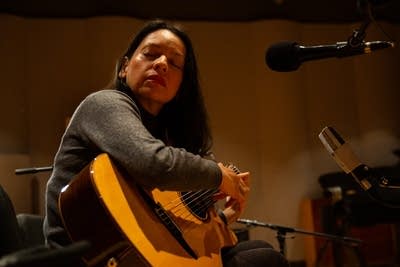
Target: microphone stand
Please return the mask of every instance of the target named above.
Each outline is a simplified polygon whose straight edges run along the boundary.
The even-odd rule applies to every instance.
[[[365,13],[365,18],[363,22],[360,26],[359,29],[353,31],[353,34],[349,37],[347,41],[347,45],[352,48],[355,48],[360,46],[364,41],[366,34],[366,30],[372,21],[373,20],[371,4],[367,0],[365,4],[366,5],[365,10],[363,10],[364,15]],[[362,8],[362,0],[359,0],[358,4],[360,9]]]
[[[51,171],[53,170],[53,166],[48,166],[46,167],[37,167],[27,168],[15,169],[15,174],[18,175],[31,174],[40,172]]]
[[[35,177],[30,181],[31,200],[31,204],[32,204],[31,208],[33,214],[39,213],[39,183],[37,177]],[[25,168],[15,169],[15,175],[21,175],[32,174],[40,172],[46,172],[51,171],[53,170],[53,166],[49,166],[45,167],[39,167]]]
[[[357,245],[363,242],[362,240],[354,238],[329,234],[322,233],[318,232],[312,232],[280,225],[273,224],[262,222],[256,220],[242,219],[238,219],[236,222],[250,226],[256,226],[269,228],[278,232],[276,237],[278,241],[279,245],[280,253],[286,257],[286,233],[296,233],[310,235],[327,239],[338,242],[345,243],[352,243]]]

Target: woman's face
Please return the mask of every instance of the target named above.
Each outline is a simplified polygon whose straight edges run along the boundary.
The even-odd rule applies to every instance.
[[[175,97],[182,81],[186,50],[184,44],[179,37],[170,31],[165,29],[161,29],[149,34],[141,43],[135,51],[131,58],[124,63],[119,74],[119,78],[125,78],[127,84],[131,89],[133,93],[143,107],[149,112],[154,115],[158,113],[164,105]]]

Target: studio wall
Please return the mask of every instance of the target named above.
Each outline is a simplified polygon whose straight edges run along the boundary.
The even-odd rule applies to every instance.
[[[192,38],[198,58],[201,80],[213,130],[216,155],[221,162],[233,162],[243,171],[251,171],[253,188],[244,217],[294,227],[301,227],[301,201],[306,198],[317,198],[322,195],[317,181],[320,174],[340,170],[318,141],[318,133],[324,126],[331,125],[342,133],[367,163],[373,166],[394,164],[399,160],[392,153],[392,149],[399,148],[400,123],[399,119],[400,79],[397,71],[400,67],[400,52],[398,48],[383,50],[369,55],[340,59],[329,59],[305,63],[298,71],[287,73],[272,72],[264,63],[264,54],[267,47],[280,40],[294,40],[307,44],[328,44],[345,40],[359,24],[304,24],[280,20],[238,23],[180,22]],[[134,18],[104,17],[85,19],[30,19],[0,14],[0,57],[4,60],[0,67],[1,84],[0,127],[0,155],[3,160],[0,183],[10,191],[18,213],[33,211],[44,215],[44,192],[49,173],[15,177],[13,168],[51,165],[68,118],[79,103],[87,94],[105,87],[112,76],[116,61],[143,22]],[[292,260],[304,259],[302,236],[288,240],[288,258]],[[275,233],[267,229],[253,229],[250,236],[268,240],[276,246]],[[366,40],[387,40],[386,36],[375,26],[370,26]],[[400,26],[382,23],[382,27],[397,41],[400,36]],[[29,187],[33,178],[39,183],[38,202],[33,205]]]

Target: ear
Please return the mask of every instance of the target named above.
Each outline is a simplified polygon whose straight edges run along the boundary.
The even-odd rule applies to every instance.
[[[119,70],[118,77],[120,78],[124,78],[126,77],[127,67],[129,63],[129,59],[126,55],[122,60],[121,65],[120,72]]]

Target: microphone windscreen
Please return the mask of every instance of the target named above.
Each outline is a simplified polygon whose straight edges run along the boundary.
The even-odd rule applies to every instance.
[[[301,63],[299,56],[299,47],[296,42],[288,41],[282,41],[271,46],[267,49],[265,56],[265,61],[269,68],[275,71],[284,72],[293,71],[298,69]]]

